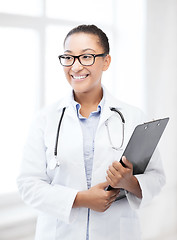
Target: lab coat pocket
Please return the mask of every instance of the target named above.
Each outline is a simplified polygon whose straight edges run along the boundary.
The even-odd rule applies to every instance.
[[[132,218],[132,217],[130,218],[126,217],[122,217],[120,220],[120,240],[141,240],[141,233],[139,219],[136,217]]]

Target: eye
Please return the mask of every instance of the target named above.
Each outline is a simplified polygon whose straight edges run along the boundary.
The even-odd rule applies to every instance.
[[[62,58],[66,60],[71,60],[73,57],[69,55],[63,55]]]
[[[92,61],[93,57],[93,56],[89,54],[86,54],[81,56],[81,60],[85,62],[87,61],[88,62]]]
[[[93,56],[89,54],[87,55],[83,55],[82,58],[85,59],[89,59],[93,58]]]

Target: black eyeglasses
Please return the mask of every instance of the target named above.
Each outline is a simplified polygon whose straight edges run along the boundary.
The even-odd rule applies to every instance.
[[[76,56],[66,54],[62,55],[59,55],[58,57],[62,66],[68,67],[73,65],[76,59],[78,59],[79,63],[84,66],[90,66],[94,64],[96,56],[97,57],[103,57],[107,55],[108,54],[104,53],[102,54],[84,54]]]

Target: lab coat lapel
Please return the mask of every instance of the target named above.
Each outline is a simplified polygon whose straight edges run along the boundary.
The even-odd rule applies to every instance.
[[[98,127],[102,125],[104,122],[105,124],[105,121],[111,117],[114,113],[114,112],[109,108],[114,107],[119,109],[120,107],[118,105],[118,101],[114,99],[106,89],[103,85],[103,87],[104,94],[105,100],[104,105],[102,110],[102,114],[101,115]]]
[[[75,110],[72,102],[73,100],[73,93],[74,92],[70,91],[67,96],[63,98],[60,102],[58,106],[58,110],[61,111],[61,108],[62,110],[65,106],[66,108],[65,115],[72,117],[70,118],[76,117],[77,119],[77,115],[75,114]]]

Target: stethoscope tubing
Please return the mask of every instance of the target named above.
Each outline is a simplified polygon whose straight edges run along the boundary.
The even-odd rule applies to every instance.
[[[122,141],[120,147],[114,147],[112,143],[111,138],[109,131],[108,122],[108,118],[105,123],[105,124],[107,128],[108,136],[111,146],[114,150],[118,150],[122,148],[124,141],[124,128],[125,120],[123,115],[117,108],[111,107],[110,106],[110,110],[116,112],[120,116],[122,123]],[[59,166],[60,164],[57,160],[57,155],[58,143],[60,131],[61,125],[64,115],[66,108],[65,106],[62,110],[61,116],[59,120],[57,131],[55,143],[54,153],[54,157],[53,161],[55,162],[56,161],[56,166]],[[54,165],[55,165],[53,162],[52,164],[52,169],[54,169]]]
[[[113,111],[117,112],[121,118],[123,124],[124,123],[125,125],[125,120],[123,115],[117,108],[111,107],[110,110]]]
[[[65,106],[62,110],[62,112],[59,122],[57,132],[55,144],[54,152],[54,156],[57,157],[57,152],[58,144],[60,129],[61,125],[63,117],[64,117],[64,113],[65,113],[66,108]]]

